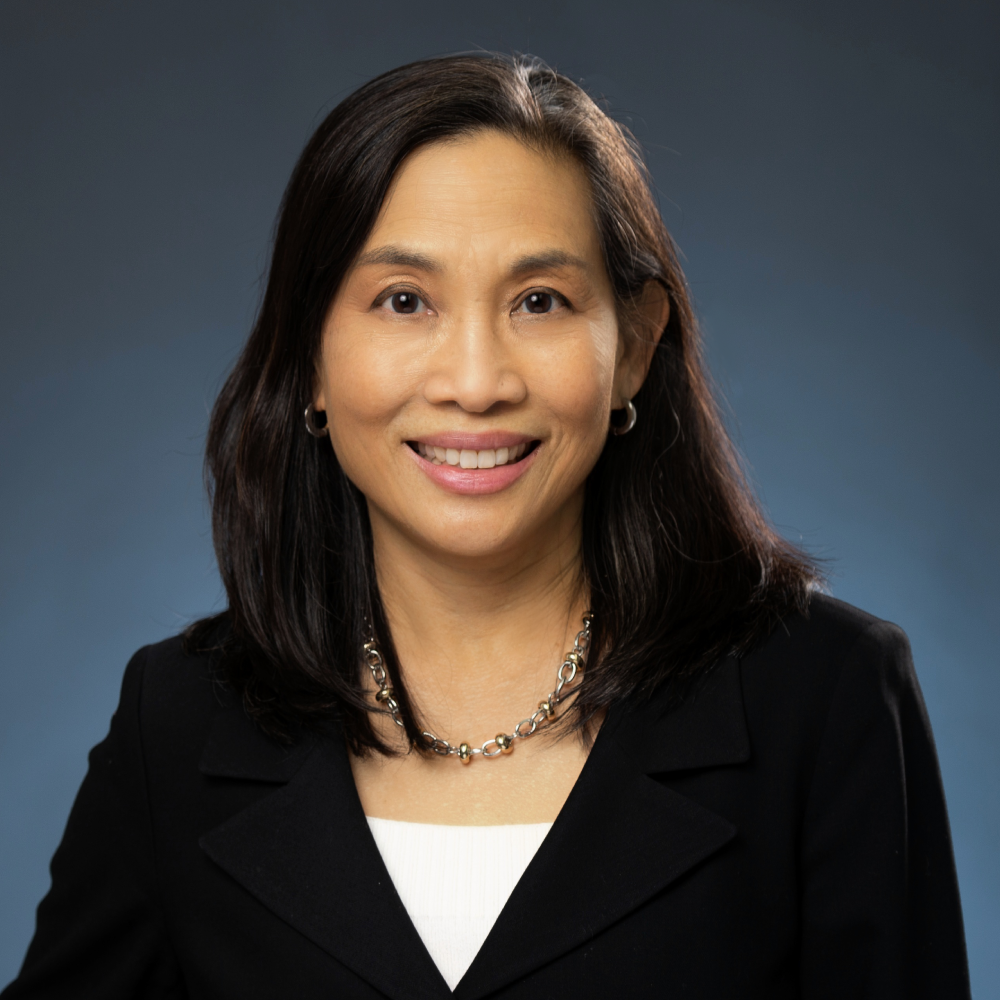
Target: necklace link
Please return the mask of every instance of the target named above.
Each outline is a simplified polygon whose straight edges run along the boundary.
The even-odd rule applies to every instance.
[[[590,646],[593,618],[589,610],[583,617],[583,628],[577,633],[572,650],[568,652],[557,670],[557,682],[555,688],[540,702],[536,711],[516,724],[511,734],[500,733],[483,743],[481,747],[474,747],[465,741],[456,746],[428,731],[420,733],[427,747],[433,752],[443,756],[457,756],[463,764],[469,764],[474,756],[491,758],[512,753],[516,739],[526,739],[535,734],[540,726],[556,717],[558,705],[570,695],[563,695],[566,688],[574,684],[579,672],[583,669]],[[405,728],[399,705],[390,684],[382,655],[373,636],[363,646],[363,656],[378,690],[374,696],[377,703],[386,709],[397,726]]]

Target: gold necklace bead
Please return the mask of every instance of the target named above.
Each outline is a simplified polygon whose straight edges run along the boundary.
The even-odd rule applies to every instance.
[[[544,711],[546,718],[550,719],[554,717],[555,713],[555,709],[547,698],[546,700],[540,702],[538,706],[540,710]]]
[[[496,745],[498,746],[502,753],[507,754],[511,753],[513,749],[513,741],[511,736],[501,733],[496,735],[495,740]]]
[[[394,696],[393,688],[385,687],[379,690],[375,695],[376,702],[385,703]]]
[[[472,757],[470,744],[464,742],[459,745],[458,756],[462,763],[467,764],[471,762]]]

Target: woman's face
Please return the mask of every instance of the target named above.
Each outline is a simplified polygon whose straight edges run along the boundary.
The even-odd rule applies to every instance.
[[[611,285],[603,262],[586,175],[574,161],[534,151],[498,133],[484,132],[472,137],[430,145],[415,152],[399,170],[368,241],[333,302],[324,325],[314,407],[326,411],[332,444],[343,469],[367,498],[374,531],[389,530],[428,551],[471,558],[542,545],[579,527],[584,482],[606,443],[610,409],[619,407],[637,391],[648,364],[648,351],[623,351]]]

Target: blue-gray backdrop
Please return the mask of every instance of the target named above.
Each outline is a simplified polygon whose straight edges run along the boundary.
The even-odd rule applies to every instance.
[[[127,656],[221,603],[199,473],[207,409],[251,322],[277,204],[296,155],[324,112],[362,81],[397,64],[433,54],[477,48],[534,51],[605,97],[645,144],[667,222],[684,252],[713,366],[762,497],[780,528],[831,561],[834,594],[901,624],[910,634],[937,739],[951,812],[976,996],[1000,998],[1000,750],[998,457],[1000,344],[997,316],[999,36],[996,2],[728,0],[509,0],[496,2],[184,0],[138,4],[92,0],[4,0],[0,16],[0,691],[0,984],[14,975],[33,930],[33,908],[48,886],[47,868],[92,746],[105,732]]]

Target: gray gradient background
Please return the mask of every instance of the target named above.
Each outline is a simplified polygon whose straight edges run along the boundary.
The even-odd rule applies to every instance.
[[[251,323],[275,211],[294,158],[326,109],[372,75],[415,57],[480,47],[536,52],[605,97],[647,146],[665,217],[683,251],[717,377],[764,501],[781,529],[832,561],[834,594],[902,625],[909,633],[937,739],[951,812],[976,996],[1000,997],[1000,709],[997,522],[1000,337],[993,300],[998,260],[998,4],[948,2],[553,2],[457,3],[213,2],[135,3],[0,1],[0,892],[0,984],[14,975],[33,929],[33,913],[90,747],[105,734],[125,662],[135,647],[168,635],[221,602],[199,473],[207,410]]]

